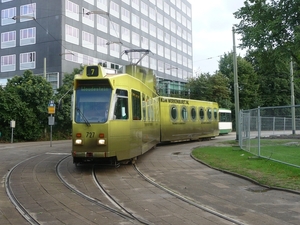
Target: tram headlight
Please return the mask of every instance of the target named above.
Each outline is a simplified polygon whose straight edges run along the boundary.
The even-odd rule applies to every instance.
[[[105,145],[106,142],[105,139],[98,139],[98,145]]]
[[[81,145],[82,144],[82,140],[80,139],[76,139],[75,142],[76,145]]]

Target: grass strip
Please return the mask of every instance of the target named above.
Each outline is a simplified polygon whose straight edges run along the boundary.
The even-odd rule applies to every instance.
[[[193,150],[192,155],[197,159],[208,165],[217,169],[224,170],[244,176],[254,180],[259,183],[266,186],[288,189],[298,191],[300,191],[300,168],[295,167],[283,164],[266,159],[254,157],[254,155],[250,153],[240,149],[239,147],[231,145],[225,146],[218,146],[200,147]]]

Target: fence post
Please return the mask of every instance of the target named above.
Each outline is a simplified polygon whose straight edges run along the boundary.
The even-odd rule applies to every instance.
[[[260,150],[261,142],[260,144],[261,132],[261,122],[260,109],[260,105],[258,108],[258,155],[260,158]]]

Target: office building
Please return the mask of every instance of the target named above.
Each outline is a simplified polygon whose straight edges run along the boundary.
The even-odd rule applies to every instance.
[[[52,80],[53,87],[60,86],[65,73],[70,73],[81,65],[100,64],[106,67],[109,72],[117,70],[123,65],[134,63],[141,57],[141,53],[136,52],[131,55],[123,54],[126,49],[146,49],[152,51],[139,62],[142,66],[152,68],[159,81],[160,94],[165,95],[177,94],[184,90],[184,85],[193,74],[192,51],[192,29],[191,4],[186,0],[37,0],[1,0],[1,25],[0,29],[1,37],[1,63],[0,80],[23,74],[25,70],[32,70],[34,74],[45,75]]]

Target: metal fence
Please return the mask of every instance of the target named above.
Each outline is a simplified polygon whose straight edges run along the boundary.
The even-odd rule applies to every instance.
[[[260,107],[256,109],[246,110],[240,111],[239,120],[239,144],[242,149],[249,152],[258,157],[265,158],[293,166],[300,167],[300,105],[296,105],[294,106],[268,107]]]

